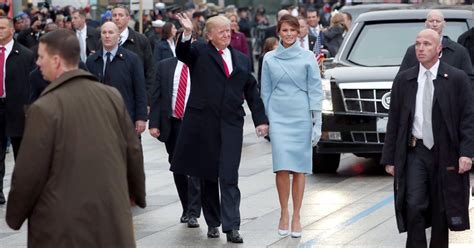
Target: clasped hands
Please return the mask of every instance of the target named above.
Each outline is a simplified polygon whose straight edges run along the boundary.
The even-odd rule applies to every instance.
[[[262,124],[258,126],[257,126],[255,130],[256,130],[256,135],[259,137],[264,137],[268,135],[268,131],[269,127],[268,124]]]

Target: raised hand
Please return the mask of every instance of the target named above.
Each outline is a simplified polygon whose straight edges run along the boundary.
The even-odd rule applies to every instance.
[[[179,12],[176,16],[178,19],[180,23],[184,30],[184,34],[186,35],[190,35],[191,34],[193,29],[193,25],[191,21],[186,14],[180,13]]]

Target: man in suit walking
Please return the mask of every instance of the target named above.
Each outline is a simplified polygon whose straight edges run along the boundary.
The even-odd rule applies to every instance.
[[[440,60],[448,64],[464,71],[469,75],[474,74],[474,72],[468,51],[464,47],[457,43],[453,41],[447,36],[443,36],[443,30],[446,23],[444,19],[444,16],[440,10],[432,10],[427,14],[427,18],[425,22],[426,27],[435,31],[442,37],[442,49],[439,55]],[[399,68],[399,72],[410,68],[418,64],[417,57],[416,59],[415,45],[413,45],[408,48]]]
[[[0,183],[0,204],[5,204],[5,198],[3,192],[3,180],[5,173],[5,159],[6,137],[10,137],[13,149],[15,160],[18,154],[23,134],[25,117],[24,106],[28,103],[29,95],[29,85],[28,76],[34,67],[34,61],[33,54],[30,50],[23,46],[13,39],[14,29],[13,22],[5,17],[0,17],[0,97]]]
[[[268,131],[268,123],[263,104],[258,92],[255,78],[251,74],[250,63],[247,56],[229,46],[231,37],[230,20],[222,16],[216,16],[209,19],[206,23],[207,37],[209,41],[207,44],[195,43],[191,44],[191,37],[193,26],[191,21],[186,15],[178,14],[179,19],[184,30],[183,35],[179,37],[176,50],[177,58],[189,66],[192,80],[191,90],[180,132],[176,146],[171,168],[173,172],[204,178],[205,182],[201,192],[205,198],[202,203],[205,210],[205,204],[211,204],[213,209],[219,209],[219,188],[221,193],[220,210],[220,215],[222,222],[222,230],[227,234],[227,240],[236,243],[244,242],[239,233],[240,223],[240,192],[238,186],[238,170],[240,162],[243,136],[243,128],[245,111],[242,106],[245,98],[251,111],[257,134],[264,137]]]
[[[440,37],[438,33],[430,29],[425,29],[418,34],[415,45],[417,58],[419,64],[401,72],[396,76],[392,88],[389,117],[381,161],[388,173],[395,177],[394,183],[395,195],[395,209],[399,232],[408,232],[406,247],[427,247],[425,229],[431,225],[431,236],[430,247],[449,247],[448,229],[458,231],[469,229],[469,173],[474,155],[474,119],[473,98],[470,81],[466,73],[439,60],[438,56],[441,51]]]
[[[132,120],[135,126],[136,133],[139,135],[145,130],[147,118],[147,101],[145,85],[145,78],[143,72],[143,67],[139,58],[136,54],[118,45],[119,37],[119,31],[117,27],[114,23],[109,21],[103,24],[101,28],[101,39],[103,48],[98,51],[87,58],[86,65],[89,71],[96,76],[103,83],[117,88],[124,100]]]
[[[72,18],[72,24],[79,42],[81,50],[80,56],[82,62],[85,62],[87,57],[91,54],[96,52],[100,46],[99,39],[100,41],[100,33],[94,28],[86,26],[86,13],[82,10],[77,9],[73,11],[71,16]]]
[[[112,20],[117,26],[119,30],[120,37],[119,42],[119,46],[129,50],[137,54],[140,59],[143,66],[146,83],[146,89],[148,102],[151,102],[151,92],[155,77],[155,73],[152,50],[147,38],[142,34],[139,33],[128,27],[128,24],[130,20],[130,11],[126,6],[122,5],[116,5],[112,10]]]
[[[191,83],[188,66],[174,57],[161,60],[157,65],[156,85],[154,85],[152,96],[153,101],[150,105],[150,115],[149,130],[151,135],[164,143],[168,154],[168,160],[171,165],[176,143],[178,138],[186,104],[189,97],[191,87]],[[183,210],[180,220],[181,223],[187,223],[190,228],[199,227],[197,219],[200,215],[201,207],[200,179],[195,177],[189,177],[185,174],[173,173],[173,176]],[[219,237],[217,226],[212,223],[208,223],[208,237],[214,236]],[[213,214],[218,218],[217,214]]]

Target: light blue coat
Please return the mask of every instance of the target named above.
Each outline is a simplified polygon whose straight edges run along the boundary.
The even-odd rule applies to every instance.
[[[311,136],[313,125],[311,111],[321,112],[322,100],[323,96],[319,68],[313,53],[300,47],[297,41],[291,46],[285,49],[280,43],[277,49],[266,54],[263,61],[261,87],[261,95],[270,124],[270,135],[272,147],[273,168],[275,172],[283,170],[304,173],[311,173],[312,165],[312,153]],[[321,117],[318,113],[315,124],[320,131],[321,125]]]

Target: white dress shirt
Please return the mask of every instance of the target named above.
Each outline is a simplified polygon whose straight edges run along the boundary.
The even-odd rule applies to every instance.
[[[82,41],[84,45],[84,50],[82,51],[80,51],[82,55],[81,58],[83,55],[85,59],[87,56],[86,50],[87,48],[86,37],[87,39],[87,25],[84,25],[83,29],[81,30],[76,29],[76,35],[78,39],[82,39]]]
[[[11,41],[7,43],[4,47],[5,47],[5,54],[4,59],[5,59],[3,68],[3,83],[4,81],[3,88],[4,86],[3,91],[4,93],[0,98],[5,98],[6,96],[6,87],[5,89],[6,81],[5,83],[6,75],[6,69],[7,61],[8,57],[12,51],[14,43],[14,42],[13,38]]]
[[[429,70],[423,67],[420,63],[419,67],[419,71],[417,80],[418,84],[416,96],[416,101],[414,121],[413,126],[412,133],[417,139],[422,139],[423,113],[423,94],[425,83],[426,77],[425,72],[430,71],[431,75],[431,79],[434,81],[436,79],[439,66],[439,59]],[[432,95],[434,92],[434,86],[433,89]]]
[[[176,52],[175,54],[176,47],[175,42],[168,39],[167,41],[172,51],[174,57],[176,57]]]
[[[125,28],[123,32],[120,34],[119,45],[123,45],[124,42],[128,39],[129,33],[128,27],[126,28]]]
[[[309,38],[307,34],[306,36],[302,38],[298,38],[298,41],[301,47],[305,50],[309,50]],[[303,39],[303,43],[301,43],[301,39]]]
[[[178,60],[175,70],[173,79],[172,100],[172,116],[176,118],[175,114],[175,110],[176,100],[178,94],[178,90],[181,73],[184,63]],[[189,68],[188,71],[187,84],[186,91],[184,105],[184,110],[186,107],[186,105],[189,97],[191,85],[190,75]]]

